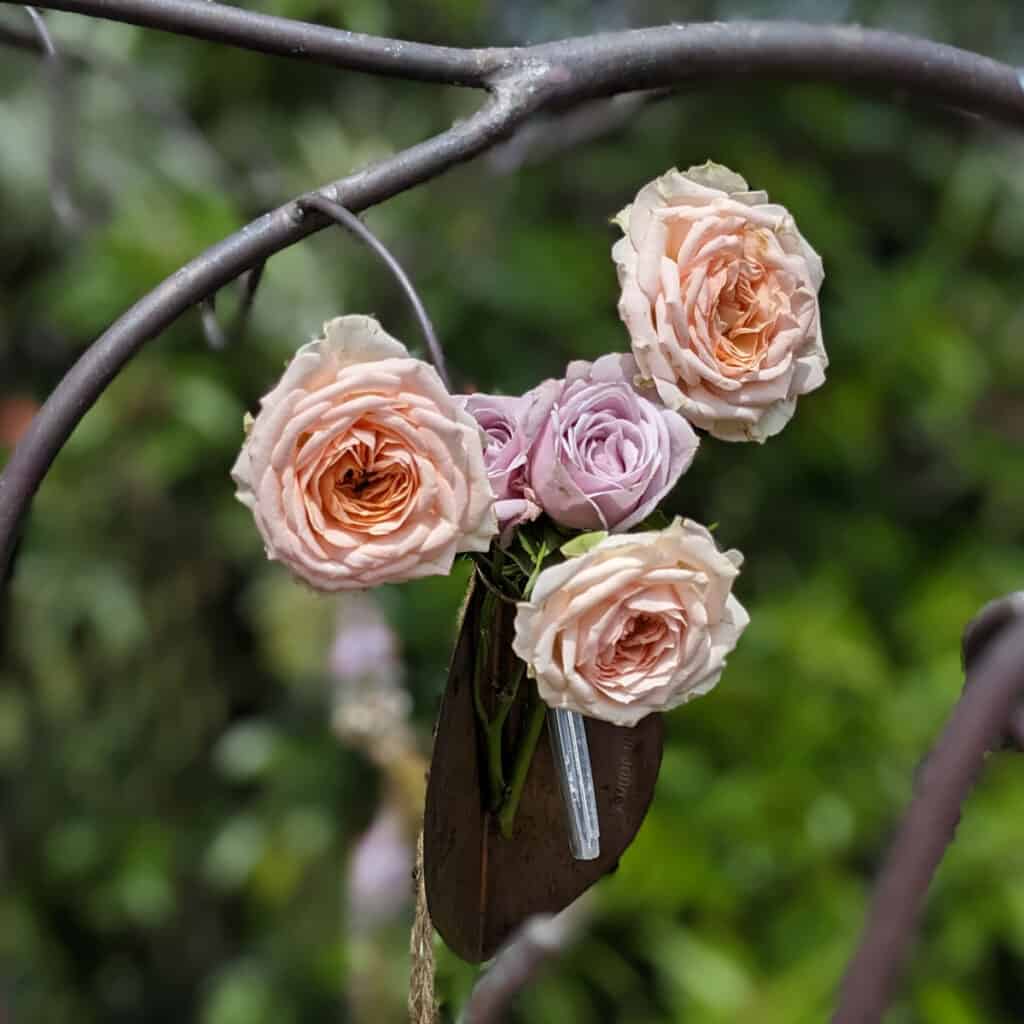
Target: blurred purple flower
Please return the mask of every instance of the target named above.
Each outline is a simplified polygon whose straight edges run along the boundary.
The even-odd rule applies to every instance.
[[[413,847],[404,829],[402,815],[394,806],[384,805],[378,811],[372,823],[357,841],[349,861],[346,886],[349,917],[352,932],[364,932],[394,919],[411,904],[413,891],[411,878],[414,865]]]
[[[401,665],[395,633],[371,597],[364,595],[354,595],[343,602],[339,615],[337,629],[329,654],[328,665],[330,673],[339,684],[360,683],[368,679],[397,683],[401,675]]]
[[[328,669],[332,682],[331,707],[331,724],[336,736],[375,759],[385,763],[412,744],[408,723],[412,699],[402,684],[403,674],[398,639],[373,597],[367,594],[346,595],[340,606],[336,634],[328,655]]]

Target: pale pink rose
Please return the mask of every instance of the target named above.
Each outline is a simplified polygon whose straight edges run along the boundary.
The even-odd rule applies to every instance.
[[[446,390],[432,366],[414,358],[371,317],[351,315],[328,322],[323,337],[300,348],[278,385],[264,398],[232,472],[239,500],[251,509],[270,558],[281,560],[297,575],[321,591],[353,589],[449,572],[457,551],[485,551],[498,528],[483,458],[483,440],[476,422]]]
[[[820,258],[801,235],[786,208],[769,202],[765,192],[751,191],[742,177],[711,162],[683,173],[674,169],[644,187],[615,220],[626,234],[612,248],[622,291],[618,310],[629,331],[643,382],[656,388],[662,401],[719,439],[763,441],[780,431],[793,415],[797,398],[824,383],[827,360],[821,333],[817,295],[824,277]]]
[[[689,520],[677,519],[664,530],[607,536],[584,554],[542,571],[529,601],[518,603],[513,648],[536,680],[541,698],[551,707],[562,707],[619,725],[632,726],[651,712],[668,710],[711,690],[721,677],[727,654],[733,650],[750,617],[730,591],[743,559],[737,551],[720,552],[707,528]]]

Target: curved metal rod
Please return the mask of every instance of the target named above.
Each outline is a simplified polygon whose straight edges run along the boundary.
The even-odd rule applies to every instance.
[[[43,54],[48,58],[52,60],[58,57],[56,48],[45,22],[35,7],[26,5],[24,9],[32,20]]]
[[[970,681],[970,671],[995,637],[1007,627],[1017,621],[1024,621],[1024,589],[989,602],[967,626],[962,639],[962,661]],[[1024,751],[1024,703],[1015,708],[1007,723],[1001,749]]]
[[[25,10],[32,22],[45,64],[51,100],[49,176],[51,204],[60,223],[69,231],[76,231],[82,227],[85,220],[73,198],[74,161],[74,128],[76,120],[72,106],[73,94],[67,80],[65,60],[55,44],[46,22],[34,6],[24,6]]]
[[[31,54],[46,56],[46,49],[45,44],[35,29],[29,30],[5,23],[0,25],[0,44],[13,47]]]
[[[387,267],[399,284],[407,297],[423,334],[431,359],[446,389],[452,390],[446,368],[443,351],[424,305],[408,276],[398,261],[377,237],[356,215],[340,204],[318,194],[297,199],[297,206],[303,210],[314,210],[330,218],[354,235],[372,250]]]
[[[925,39],[852,25],[817,25],[783,21],[680,24],[585,37],[531,47],[523,53],[568,69],[570,80],[565,89],[573,100],[637,89],[655,89],[720,79],[776,78],[832,82],[876,90],[896,91],[1024,128],[1024,71],[966,50]]]
[[[10,558],[21,521],[31,499],[55,457],[79,421],[131,356],[185,312],[237,276],[331,223],[324,215],[305,216],[295,202],[288,202],[210,248],[177,271],[127,311],[79,357],[45,402],[0,474],[0,579]],[[540,91],[523,90],[519,95],[498,94],[474,116],[443,133],[321,190],[351,210],[362,210],[437,175],[460,161],[469,159],[509,133],[543,100]]]
[[[947,104],[1020,125],[1024,124],[1024,92],[1019,71],[964,50],[923,39],[855,26],[806,24],[795,22],[741,22],[678,24],[570,39],[531,47],[462,49],[380,38],[248,11],[207,0],[44,0],[38,6],[91,15],[277,55],[288,56],[381,75],[480,88],[491,88],[497,76],[538,64],[558,65],[565,73],[567,95],[576,100],[587,96],[661,87],[714,77],[784,76],[875,85],[907,90]]]
[[[463,124],[320,191],[325,200],[358,212],[493,146],[535,111],[547,106],[568,106],[591,97],[727,77],[778,76],[836,81],[893,89],[1024,127],[1024,78],[1018,70],[966,51],[918,39],[854,27],[765,22],[674,26],[577,39],[514,50],[462,50],[374,38],[194,0],[57,0],[37,5],[100,16],[270,53],[292,56],[365,72],[490,89],[495,99]],[[976,670],[970,665],[968,686],[919,778],[915,795],[879,880],[861,944],[847,974],[833,1024],[872,1024],[880,1020],[910,939],[931,878],[956,828],[962,801],[1024,687],[1024,624],[1017,621],[998,636]],[[325,208],[307,198],[276,209],[202,254],[139,301],[90,347],[58,385],[0,475],[0,576],[4,575],[24,510],[52,461],[78,421],[131,356],[186,310],[268,257],[326,225],[303,211],[311,207],[324,218]]]
[[[504,66],[506,49],[463,49],[378,37],[247,10],[239,7],[203,0],[57,0],[36,5],[126,23],[271,54],[381,75],[422,81],[484,88],[489,77]],[[10,4],[17,0],[0,0]]]
[[[232,325],[227,331],[222,327],[217,315],[216,308],[217,292],[206,297],[198,304],[202,328],[208,346],[215,351],[221,351],[241,338],[244,333],[265,266],[261,263],[242,276],[242,292]]]
[[[840,26],[812,26],[787,23],[732,23],[711,25],[673,26],[583,38],[505,52],[490,65],[477,51],[450,50],[340,33],[335,63],[349,68],[464,84],[468,61],[480,72],[469,76],[493,91],[492,101],[470,119],[431,139],[319,191],[357,213],[492,147],[535,111],[554,104],[567,105],[597,95],[726,76],[785,75],[894,86],[936,101],[1024,126],[1024,88],[1017,70],[969,52],[919,39]],[[6,567],[26,505],[76,424],[131,356],[185,311],[242,273],[325,225],[307,216],[292,202],[253,222],[187,264],[133,306],[88,349],[54,390],[0,476],[0,570]],[[195,0],[46,0],[40,6],[61,7],[274,52],[324,53],[302,41],[301,33],[319,28],[278,19],[252,21],[246,11]]]
[[[221,156],[210,144],[199,128],[185,111],[176,105],[175,100],[162,89],[153,87],[128,61],[122,61],[89,49],[62,43],[60,53],[66,80],[72,75],[92,71],[110,78],[127,91],[132,101],[142,111],[160,120],[166,127],[188,139],[190,145],[199,150],[203,159],[215,173],[220,184],[226,188],[238,183]],[[11,47],[45,59],[47,55],[45,47],[37,32],[0,22],[0,46]],[[74,84],[66,81],[66,91],[74,92]]]
[[[206,296],[200,303],[199,307],[202,329],[208,346],[215,351],[224,350],[228,344],[228,338],[217,317],[216,308],[216,295]]]
[[[961,807],[981,771],[987,751],[999,744],[1003,730],[1024,690],[1024,616],[1016,616],[994,635],[968,667],[968,683],[944,730],[918,774],[914,794],[874,888],[871,906],[858,948],[846,972],[832,1024],[879,1024],[912,940],[930,883],[960,821]]]
[[[592,890],[556,915],[538,915],[527,919],[499,951],[475,985],[458,1020],[458,1024],[501,1024],[516,997],[534,982],[540,974],[571,947],[591,917],[593,910]]]

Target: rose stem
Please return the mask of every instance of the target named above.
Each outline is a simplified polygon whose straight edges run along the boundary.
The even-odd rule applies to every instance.
[[[531,693],[531,708],[526,733],[518,749],[507,796],[499,814],[499,825],[502,836],[507,839],[511,838],[515,817],[542,728],[545,721],[546,707],[534,689]]]
[[[481,604],[480,639],[476,649],[473,684],[475,710],[484,734],[488,757],[488,803],[495,810],[502,798],[505,788],[504,774],[501,756],[501,724],[497,729],[497,758],[494,753],[495,733],[493,724],[488,717],[483,700],[482,687],[486,669],[490,667],[490,655],[493,644],[494,614],[496,607],[496,599],[488,589]]]
[[[492,792],[492,809],[497,811],[505,794],[503,755],[503,729],[510,710],[514,703],[525,669],[525,664],[520,662],[509,690],[499,691],[499,703],[497,712],[487,727],[486,734],[489,765],[489,775],[492,780],[500,780],[500,789]]]
[[[536,562],[524,588],[524,599],[529,601],[532,595],[532,592],[543,566],[543,557],[536,560]]]
[[[483,681],[484,666],[488,660],[490,634],[486,627],[486,623],[490,616],[494,601],[493,597],[488,591],[481,602],[480,625],[480,640],[476,647],[473,679],[474,701],[475,710],[482,726],[486,729],[489,722],[483,702],[481,686]]]

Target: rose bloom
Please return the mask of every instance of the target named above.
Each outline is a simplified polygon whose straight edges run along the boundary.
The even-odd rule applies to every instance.
[[[251,509],[270,558],[278,559],[315,588],[331,592],[449,572],[456,552],[486,550],[497,529],[493,501],[483,460],[483,441],[476,423],[447,392],[433,367],[414,358],[372,318],[352,315],[334,319],[324,326],[324,337],[300,348],[278,385],[265,396],[232,472],[239,500]]]
[[[484,458],[489,480],[496,499],[495,507],[503,543],[507,542],[514,526],[537,519],[542,510],[528,477],[529,452],[534,438],[527,421],[531,410],[539,405],[550,406],[553,382],[547,382],[523,396],[500,396],[484,394],[473,394],[462,398],[466,409],[475,419],[487,436]]]
[[[536,680],[541,698],[551,707],[562,707],[619,725],[632,726],[651,712],[668,710],[711,690],[719,680],[727,657],[750,619],[730,590],[743,558],[737,551],[719,551],[708,529],[694,522],[678,519],[665,530],[608,536],[582,555],[542,571],[529,601],[518,603],[513,648]]]
[[[817,295],[824,277],[820,258],[800,234],[790,214],[759,191],[750,191],[742,176],[711,162],[681,174],[676,168],[644,187],[615,220],[626,234],[612,248],[622,290],[619,305],[643,379],[653,383],[662,401],[719,439],[763,441],[780,431],[793,415],[797,398],[824,383],[827,360],[821,333]]]
[[[530,456],[529,477],[543,510],[559,524],[583,530],[627,530],[648,516],[691,464],[699,443],[696,435],[682,416],[640,395],[632,384],[638,370],[632,356],[612,353],[592,363],[577,361],[569,364],[564,382],[557,382],[554,400],[534,405],[530,429],[538,434]]]

